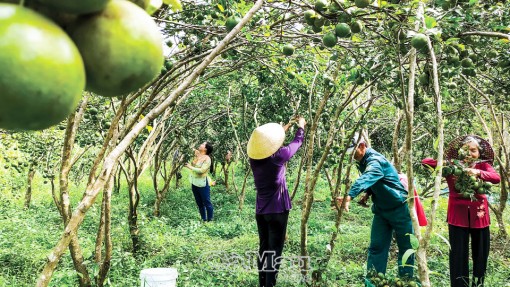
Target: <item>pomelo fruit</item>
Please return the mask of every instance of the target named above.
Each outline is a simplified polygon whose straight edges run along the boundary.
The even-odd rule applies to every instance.
[[[416,49],[420,51],[426,51],[428,48],[427,40],[427,36],[423,34],[417,33],[411,40],[411,45]]]
[[[322,41],[325,46],[330,48],[335,46],[337,42],[337,39],[334,33],[329,32],[324,35]]]
[[[351,32],[354,33],[360,33],[363,29],[363,25],[361,21],[353,21],[355,22],[351,23],[350,28]]]
[[[151,17],[141,8],[126,0],[112,0],[102,12],[81,17],[75,26],[70,29],[70,34],[77,46],[84,60],[87,78],[87,89],[103,96],[118,96],[138,90],[158,75],[163,63],[163,40],[159,28]]]
[[[96,12],[103,10],[106,6],[110,0],[82,0],[78,1],[62,0],[37,0],[41,3],[57,10],[64,12],[75,14],[84,14]]]
[[[346,38],[350,36],[351,32],[351,30],[348,24],[344,23],[340,23],[335,26],[335,35],[341,38]]]
[[[338,17],[338,21],[342,23],[347,23],[351,21],[352,17],[351,15],[345,12],[340,12]]]
[[[295,50],[294,46],[290,44],[287,44],[283,46],[282,52],[285,56],[289,56],[293,55],[293,54]]]
[[[429,83],[429,75],[426,73],[422,73],[419,77],[419,83],[424,86],[425,86],[429,85],[430,81]]]
[[[370,1],[368,0],[355,0],[355,5],[359,8],[365,8],[369,6],[370,5]]]
[[[314,22],[313,26],[320,27],[324,26],[325,24],[325,19],[322,17],[318,16],[314,19]]]
[[[488,57],[492,58],[496,58],[498,56],[498,52],[495,50],[490,50],[488,53]]]
[[[73,42],[61,28],[46,18],[31,10],[18,5],[10,4],[0,4],[0,66],[4,72],[0,78],[0,128],[11,130],[40,130],[56,124],[65,119],[76,107],[81,97],[81,93],[85,86],[85,73],[83,61],[77,48]]]
[[[128,0],[131,2],[135,4],[141,8],[145,10],[146,9],[147,9],[150,4],[150,0]]]
[[[240,22],[240,18],[232,16],[226,19],[225,26],[227,30],[228,31],[230,31]]]
[[[474,67],[474,65],[473,61],[469,58],[463,58],[461,62],[461,66],[464,68],[470,68]]]
[[[341,10],[341,8],[336,2],[332,2],[328,8],[329,12],[334,13],[335,13]]]
[[[322,32],[323,28],[321,27],[316,26],[312,26],[312,31],[316,33],[318,33]]]
[[[164,62],[164,66],[167,70],[171,70],[173,67],[173,62],[170,60],[165,60]]]
[[[308,10],[304,12],[304,16],[305,22],[309,25],[314,25],[314,21],[316,17],[315,11],[313,10]]]
[[[315,3],[315,10],[320,11],[324,11],[328,5],[325,0],[317,0]]]

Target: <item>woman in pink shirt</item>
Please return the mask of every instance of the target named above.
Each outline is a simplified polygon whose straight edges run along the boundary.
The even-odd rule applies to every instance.
[[[449,197],[447,215],[447,221],[449,225],[449,239],[451,247],[449,260],[451,287],[483,286],[487,265],[490,243],[489,225],[490,225],[489,209],[486,195],[475,193],[473,198],[463,196],[455,186],[458,177],[453,174],[446,176],[449,192]],[[451,142],[446,153],[447,161],[460,160],[466,166],[463,171],[483,181],[496,184],[500,182],[500,177],[491,165],[494,158],[494,153],[489,143],[478,136],[470,135],[460,137]],[[470,236],[473,265],[473,276],[472,285],[469,284],[469,240]],[[436,160],[427,157],[421,163],[435,168],[437,164]],[[465,158],[459,158],[459,153],[465,153]]]

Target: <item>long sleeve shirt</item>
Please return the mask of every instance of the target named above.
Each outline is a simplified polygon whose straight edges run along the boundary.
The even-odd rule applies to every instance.
[[[490,225],[489,209],[486,194],[475,194],[476,200],[473,201],[469,198],[464,198],[455,188],[456,176],[450,175],[445,178],[449,189],[449,195],[447,215],[447,220],[448,224],[461,227],[484,228]],[[490,182],[496,184],[500,182],[500,176],[488,162],[480,162],[475,164],[473,168],[480,170],[480,174],[479,178],[483,181]],[[426,158],[422,160],[422,164],[430,166],[434,168],[437,166],[437,160],[430,158]]]
[[[398,173],[394,167],[384,156],[369,147],[363,157],[358,163],[358,169],[362,174],[352,185],[348,194],[352,198],[354,198],[364,191],[370,190],[372,193],[372,198],[373,204],[372,211],[375,213],[393,209],[406,204],[407,195],[407,191],[403,186],[399,179]]]
[[[205,159],[194,164],[190,167],[191,172],[190,173],[190,181],[192,185],[194,185],[198,187],[205,187],[207,184],[208,172],[211,164],[211,160],[209,156],[206,156]]]
[[[285,163],[289,161],[291,157],[295,154],[302,144],[304,139],[304,130],[299,127],[292,142],[286,146],[283,146],[268,158],[257,160],[250,158],[250,165],[253,173],[255,186],[257,192],[256,203],[256,214],[282,213],[292,208],[291,202],[287,187],[285,178],[286,170]]]

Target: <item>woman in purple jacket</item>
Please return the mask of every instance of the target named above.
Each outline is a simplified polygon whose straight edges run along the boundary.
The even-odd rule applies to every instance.
[[[260,242],[258,263],[259,287],[270,287],[275,286],[280,260],[276,260],[282,254],[291,202],[285,179],[286,164],[303,143],[304,135],[305,119],[301,117],[297,121],[298,128],[292,142],[286,146],[282,146],[285,138],[285,133],[292,123],[282,126],[275,123],[269,123],[256,128],[253,132],[248,142],[247,151],[250,161],[250,165],[253,173],[255,186],[257,192],[256,205],[256,218]]]

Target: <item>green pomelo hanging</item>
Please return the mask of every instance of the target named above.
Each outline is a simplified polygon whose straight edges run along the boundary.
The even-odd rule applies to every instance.
[[[337,38],[336,38],[335,34],[331,33],[326,33],[323,37],[323,43],[325,46],[330,48],[335,46],[337,42]]]
[[[358,21],[354,21],[356,22],[351,23],[350,28],[351,32],[354,33],[359,33],[363,30],[363,26],[362,22]]]
[[[18,5],[8,4],[0,4],[0,66],[3,71],[0,81],[0,128],[11,130],[40,130],[56,124],[65,119],[76,107],[81,97],[82,90],[85,86],[85,73],[83,61],[78,50],[73,42],[63,30],[51,21],[37,13]]]
[[[474,65],[473,61],[469,58],[464,58],[461,62],[461,66],[464,68],[470,68],[474,67]]]
[[[316,17],[315,12],[314,10],[308,10],[304,12],[304,17],[305,21],[308,25],[312,25],[313,27],[315,18]]]
[[[328,5],[326,2],[327,1],[321,0],[317,0],[315,3],[315,10],[320,11],[324,11]]]
[[[351,30],[348,24],[344,23],[340,23],[335,26],[335,33],[338,37],[342,38],[346,38],[350,36],[351,32]]]
[[[290,44],[286,44],[286,46],[285,44],[282,50],[282,52],[285,56],[289,56],[293,55],[293,54],[295,50],[294,46]]]
[[[84,14],[96,12],[103,10],[106,6],[110,0],[51,0],[37,0],[41,3],[57,10],[64,12],[75,14]]]
[[[411,40],[411,45],[416,49],[421,51],[426,50],[427,50],[428,47],[427,36],[423,34],[416,34]]]
[[[419,83],[424,86],[425,86],[429,85],[430,81],[429,83],[429,75],[425,73],[424,73],[419,76]]]
[[[240,18],[232,16],[226,20],[225,24],[227,31],[231,31],[240,21]]]
[[[369,6],[370,5],[370,1],[368,0],[355,0],[355,5],[359,8],[365,8]]]
[[[102,12],[80,18],[77,25],[71,29],[70,34],[81,53],[85,63],[87,78],[87,89],[104,96],[118,96],[138,90],[157,76],[163,63],[162,37],[158,27],[154,21],[145,11],[129,1],[121,0],[112,0]]]

